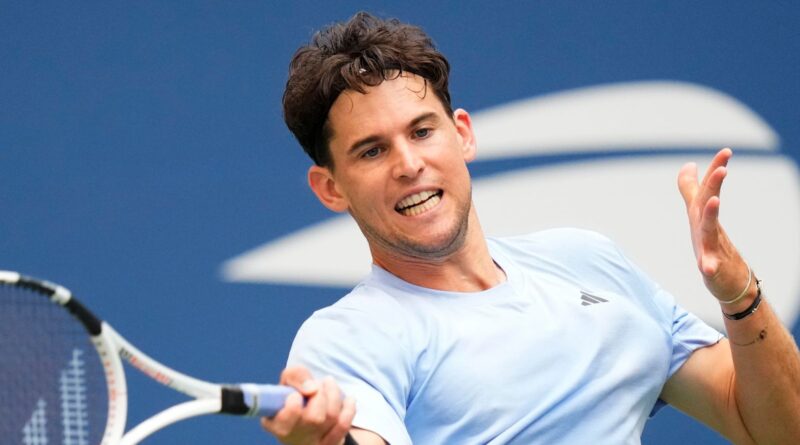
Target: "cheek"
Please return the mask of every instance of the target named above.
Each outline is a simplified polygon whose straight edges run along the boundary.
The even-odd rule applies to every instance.
[[[451,171],[449,175],[448,175],[452,193],[454,191],[454,196],[458,196],[460,201],[466,201],[471,199],[471,178],[469,172],[464,165],[457,170]]]
[[[364,215],[375,213],[381,208],[384,201],[383,188],[383,184],[372,182],[365,180],[352,183],[347,187],[346,193],[347,199],[350,204],[351,208],[355,209],[357,213]]]

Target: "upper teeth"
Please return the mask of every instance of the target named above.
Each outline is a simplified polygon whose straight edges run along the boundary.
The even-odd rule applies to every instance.
[[[405,198],[398,203],[396,207],[398,209],[403,209],[420,203],[428,199],[432,196],[437,194],[439,191],[424,191],[409,196]]]

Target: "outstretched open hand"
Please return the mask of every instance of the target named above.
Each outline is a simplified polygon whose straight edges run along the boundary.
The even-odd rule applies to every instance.
[[[748,267],[728,237],[719,221],[721,187],[727,174],[727,165],[733,153],[729,148],[724,148],[716,154],[703,177],[702,182],[698,182],[697,164],[691,163],[685,164],[681,169],[678,176],[678,187],[686,205],[693,247],[699,269],[703,277],[706,286],[713,295],[720,300],[730,300],[742,291],[749,281]]]

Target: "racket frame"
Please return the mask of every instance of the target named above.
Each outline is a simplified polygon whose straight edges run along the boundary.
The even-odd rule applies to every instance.
[[[207,382],[185,375],[158,362],[134,346],[118,333],[107,322],[102,322],[100,334],[91,338],[103,360],[109,396],[109,415],[106,427],[107,436],[102,440],[101,445],[131,445],[139,442],[154,432],[171,424],[191,417],[221,412],[222,405],[221,400],[222,385]],[[132,366],[158,383],[194,398],[194,399],[169,408],[144,421],[126,433],[124,433],[127,416],[127,394],[125,372],[122,359]]]
[[[67,288],[53,283],[22,275],[16,272],[0,270],[0,284],[4,284],[29,288],[68,310],[84,326],[99,356],[104,371],[108,397],[107,419],[101,445],[135,445],[156,431],[184,419],[207,414],[222,413],[247,416],[272,416],[281,408],[286,397],[295,391],[291,388],[278,385],[245,384],[237,385],[222,385],[208,382],[194,378],[163,365],[134,346],[108,324],[98,318],[77,300]],[[189,396],[194,399],[170,407],[152,416],[125,433],[128,407],[128,396],[123,359],[133,367],[157,382]]]

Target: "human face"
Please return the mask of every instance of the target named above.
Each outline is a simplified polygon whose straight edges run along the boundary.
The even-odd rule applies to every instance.
[[[474,158],[475,146],[469,115],[463,110],[456,110],[451,118],[421,77],[414,75],[402,75],[365,90],[365,95],[348,89],[340,95],[329,111],[328,124],[332,134],[329,144],[333,165],[332,169],[313,165],[309,171],[310,185],[324,205],[335,211],[349,211],[366,237],[375,260],[379,262],[381,258],[441,259],[458,250],[463,244],[469,230],[469,218],[471,210],[471,185],[466,163]]]

